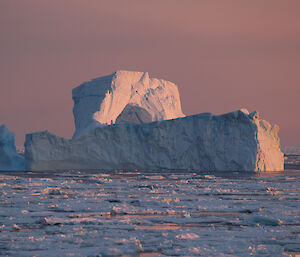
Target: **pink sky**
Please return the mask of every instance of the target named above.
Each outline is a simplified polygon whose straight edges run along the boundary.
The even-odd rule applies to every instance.
[[[179,86],[183,110],[186,115],[207,112],[219,114],[246,107],[249,111],[258,110],[263,118],[280,126],[280,137],[283,145],[300,145],[300,0],[228,0],[224,1],[210,0],[154,0],[148,1],[134,0],[130,1],[122,0],[44,0],[20,1],[0,0],[0,124],[5,123],[16,135],[17,145],[23,144],[25,134],[46,129],[60,136],[71,137],[74,131],[72,107],[71,89],[90,79],[111,73],[119,69],[146,71],[152,76],[172,81]]]

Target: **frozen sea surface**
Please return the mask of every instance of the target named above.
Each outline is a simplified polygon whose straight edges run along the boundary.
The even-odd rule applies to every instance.
[[[300,251],[300,171],[293,171],[267,174],[239,173],[226,174],[218,173],[181,173],[119,172],[92,172],[68,171],[70,172],[0,173],[0,255],[7,256],[139,256],[143,257],[156,256],[297,256]]]

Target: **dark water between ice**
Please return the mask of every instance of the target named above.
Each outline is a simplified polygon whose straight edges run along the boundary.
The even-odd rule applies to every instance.
[[[71,171],[62,173],[0,173],[0,255],[7,256],[161,256],[296,256],[300,251],[300,171],[264,174],[242,173],[223,174],[219,173],[161,173],[123,172],[104,173]]]

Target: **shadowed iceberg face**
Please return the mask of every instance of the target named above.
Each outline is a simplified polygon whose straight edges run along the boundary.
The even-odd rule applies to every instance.
[[[6,126],[4,124],[0,126],[0,170],[5,171],[13,171],[24,170],[24,158],[18,154],[17,154],[16,150],[14,137],[14,133],[9,131]]]
[[[128,123],[137,124],[147,123],[152,122],[152,118],[150,114],[144,108],[137,106],[131,105],[133,104],[128,104],[121,113],[116,120],[116,124]]]
[[[257,115],[250,115],[241,110],[226,114],[217,116],[209,114],[201,114],[170,120],[138,124],[117,124],[97,128],[79,138],[70,140],[58,137],[46,131],[27,135],[25,145],[26,169],[33,170],[102,169],[155,170],[170,169],[174,170],[215,171],[283,171],[283,155],[280,150],[278,136],[278,129],[267,122],[259,119]],[[129,107],[119,117],[125,121],[136,119],[144,110]]]

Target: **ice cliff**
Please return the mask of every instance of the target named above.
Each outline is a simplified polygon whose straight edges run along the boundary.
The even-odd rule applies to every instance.
[[[117,122],[126,123],[141,123],[171,119],[180,117],[184,117],[181,108],[179,93],[177,86],[173,83],[160,79],[150,78],[148,72],[134,72],[121,70],[110,75],[94,79],[79,86],[72,91],[74,106],[73,110],[75,125],[76,129],[73,138],[77,138],[102,125],[111,125]]]
[[[283,155],[280,149],[278,134],[278,126],[273,126],[266,121],[259,118],[258,113],[254,112],[250,114],[245,109],[218,116],[207,113],[180,118],[149,123],[131,124],[116,124],[97,128],[78,138],[70,140],[58,137],[46,131],[27,135],[25,144],[26,170],[99,169],[141,169],[148,170],[171,169],[177,170],[181,169],[199,171],[279,171],[283,170]],[[116,111],[110,110],[109,106],[104,105],[107,110],[96,115],[101,122],[115,121],[129,101],[132,91],[129,86],[130,95],[125,92],[127,101],[120,99],[122,106]],[[175,104],[171,100],[172,111],[168,115],[164,112],[160,117],[159,113],[148,108],[148,113],[155,119],[182,115],[180,108],[175,108]],[[91,121],[91,114],[95,113],[96,107],[89,109],[88,116]],[[174,93],[177,97],[172,99],[178,103],[177,90],[174,86]],[[88,120],[83,113],[80,114],[87,125]],[[79,92],[73,91],[73,95],[81,96]],[[76,128],[81,128],[79,118]],[[147,76],[138,72],[137,77]],[[99,102],[95,99],[95,106],[99,106]],[[111,102],[115,101],[109,97],[107,101]],[[88,91],[83,90],[83,96]],[[76,106],[76,112],[80,113]],[[144,93],[144,89],[139,88]]]
[[[13,171],[24,170],[24,158],[18,154],[17,154],[16,150],[14,137],[14,133],[9,131],[7,127],[4,124],[0,126],[0,170],[3,171]]]

